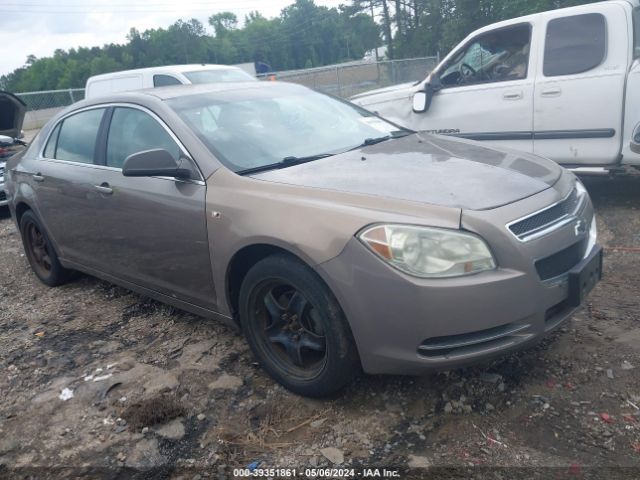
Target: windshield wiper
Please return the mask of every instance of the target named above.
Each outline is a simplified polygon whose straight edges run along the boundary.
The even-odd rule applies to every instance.
[[[363,141],[363,143],[349,150],[356,150],[360,148],[377,144],[391,139],[395,139],[405,137],[415,132],[409,131],[392,131],[391,134],[384,136],[372,138],[368,138]]]
[[[275,169],[279,169],[301,164],[336,155],[332,153],[323,153],[314,155],[300,157],[292,156],[288,156],[277,162],[241,170],[237,172],[240,175],[244,175],[266,171]]]

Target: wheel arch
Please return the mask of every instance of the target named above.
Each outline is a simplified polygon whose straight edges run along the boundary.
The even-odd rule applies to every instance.
[[[239,326],[238,309],[240,288],[244,279],[251,268],[257,263],[267,257],[278,254],[283,254],[291,257],[311,268],[310,264],[300,256],[290,250],[278,245],[267,243],[257,243],[244,246],[234,254],[228,264],[225,276],[225,293],[227,302],[234,320]]]

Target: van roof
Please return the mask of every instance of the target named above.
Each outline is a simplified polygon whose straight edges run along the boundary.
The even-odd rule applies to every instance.
[[[170,65],[126,70],[118,71],[97,75],[90,77],[90,80],[94,80],[107,78],[115,76],[132,74],[133,73],[153,72],[172,73],[178,73],[199,71],[232,69],[239,70],[237,67],[229,65],[211,64],[183,64],[181,65]]]

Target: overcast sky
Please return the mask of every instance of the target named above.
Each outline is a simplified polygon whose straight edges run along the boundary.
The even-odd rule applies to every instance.
[[[101,46],[106,43],[124,43],[130,28],[134,27],[141,31],[152,28],[166,27],[180,19],[197,18],[212,32],[207,22],[208,16],[223,11],[233,11],[241,20],[248,12],[257,10],[269,18],[277,16],[285,6],[292,4],[294,0],[89,0],[59,0],[55,3],[50,0],[0,0],[0,75],[8,73],[23,65],[29,53],[41,57],[52,55],[55,50],[82,46],[86,47]],[[331,7],[337,6],[346,0],[315,0],[315,4]]]

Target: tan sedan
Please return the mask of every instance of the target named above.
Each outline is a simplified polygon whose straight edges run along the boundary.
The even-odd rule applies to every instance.
[[[225,321],[242,328],[259,362],[279,382],[296,393],[313,396],[326,395],[346,385],[358,372],[412,374],[467,364],[531,344],[566,320],[600,278],[602,253],[596,242],[594,212],[587,192],[575,176],[548,160],[514,151],[491,149],[465,140],[408,132],[356,106],[299,86],[273,82],[252,82],[235,84],[167,87],[77,103],[49,122],[26,151],[11,159],[7,166],[7,189],[10,208],[22,235],[26,254],[37,277],[52,287],[71,279],[75,270],[94,275],[197,314]]]

